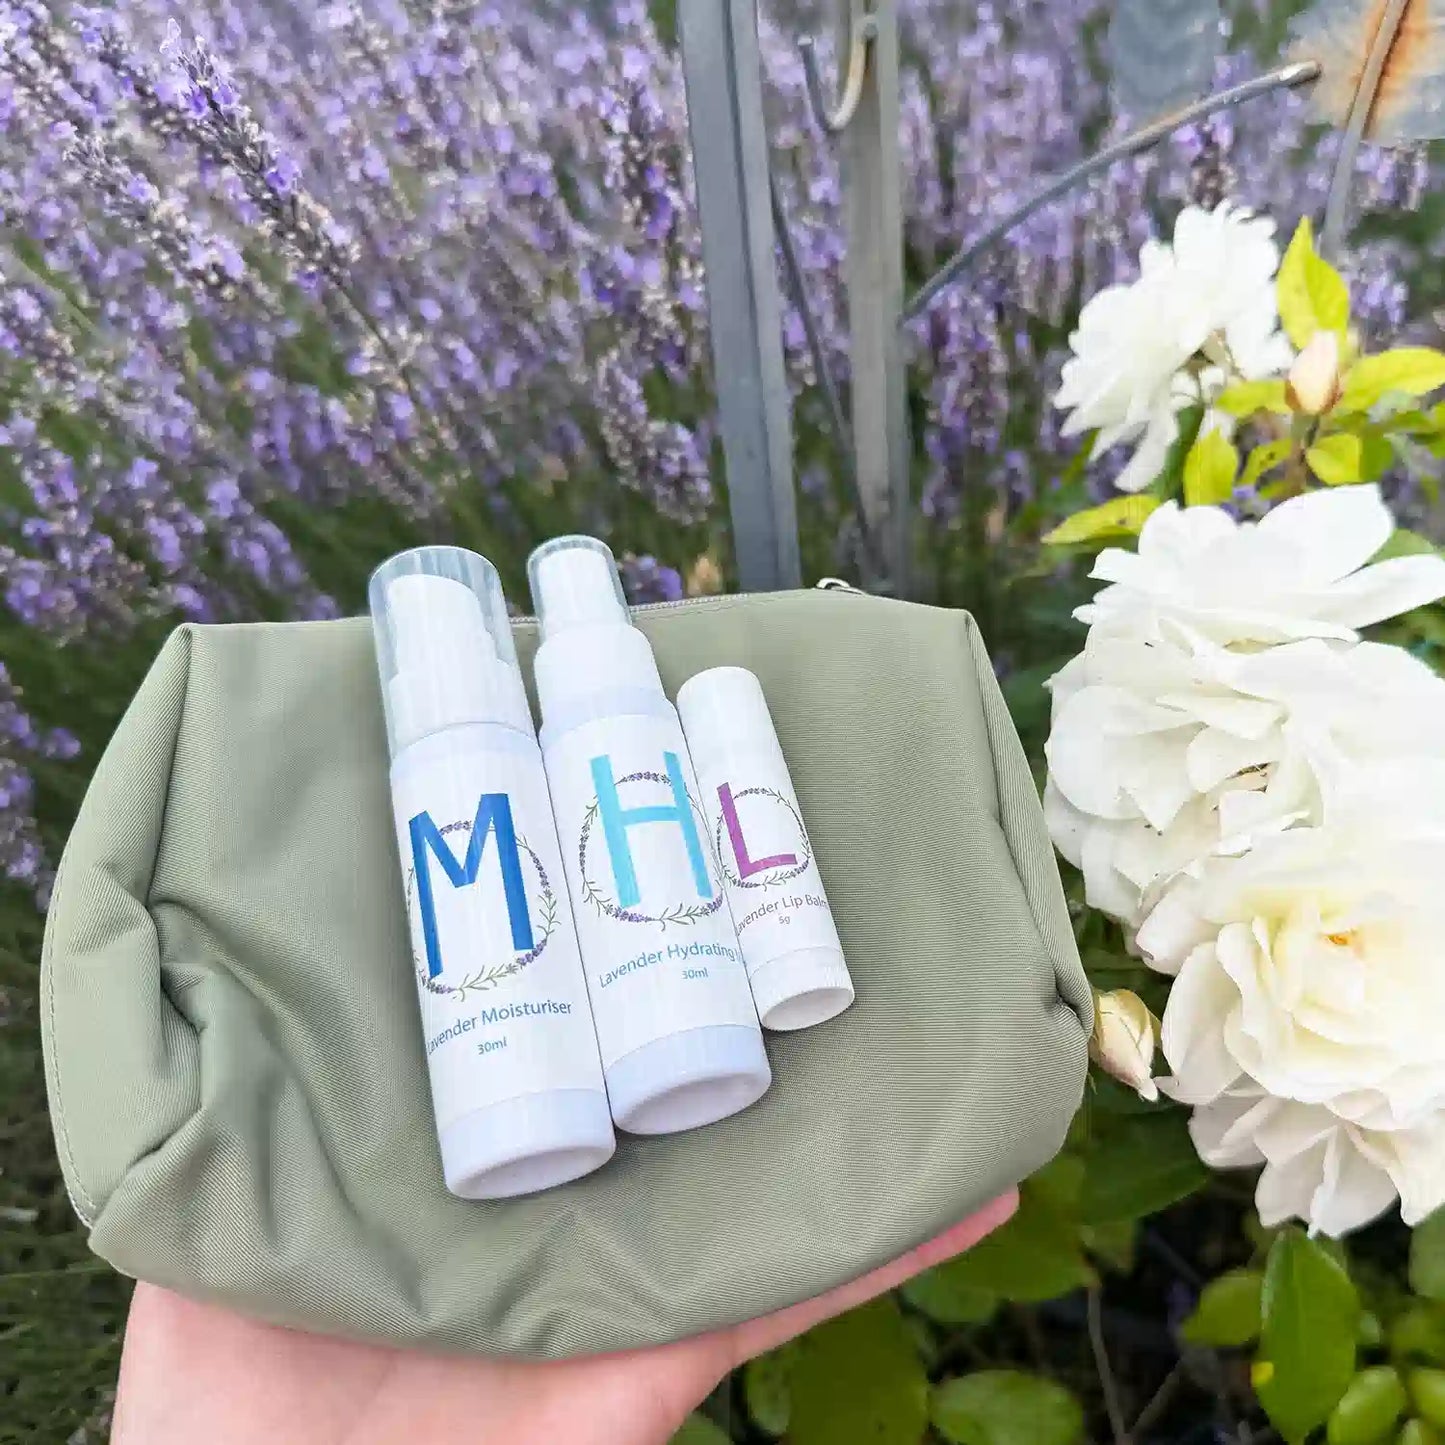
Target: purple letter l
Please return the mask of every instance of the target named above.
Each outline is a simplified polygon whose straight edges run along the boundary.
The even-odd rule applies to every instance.
[[[723,783],[718,788],[718,794],[731,843],[738,866],[740,877],[745,878],[770,868],[795,864],[797,860],[796,855],[783,854],[754,861],[750,859],[729,783]]]

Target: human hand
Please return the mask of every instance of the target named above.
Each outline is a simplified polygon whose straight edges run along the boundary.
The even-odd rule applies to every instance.
[[[967,1249],[1008,1219],[1018,1204],[1012,1191],[933,1240],[846,1286],[761,1319],[664,1346],[559,1362],[539,1363],[426,1354],[317,1336],[254,1322],[218,1306],[197,1303],[155,1286],[137,1285],[126,1330],[112,1445],[371,1445],[444,1445],[567,1441],[567,1445],[665,1445],[684,1419],[730,1370],[834,1315],[844,1312]]]

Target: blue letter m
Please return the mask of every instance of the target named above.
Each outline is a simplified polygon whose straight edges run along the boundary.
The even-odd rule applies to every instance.
[[[478,875],[488,834],[495,828],[513,947],[517,952],[531,951],[534,943],[512,813],[507,794],[484,794],[480,798],[464,861],[460,865],[427,811],[416,815],[410,821],[410,839],[430,979],[438,976],[442,970],[431,870],[428,863],[428,850],[434,856],[453,887],[459,888],[474,883]]]

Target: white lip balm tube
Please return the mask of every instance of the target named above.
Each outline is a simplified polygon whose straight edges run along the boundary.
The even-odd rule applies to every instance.
[[[791,778],[759,680],[745,668],[720,667],[696,675],[679,690],[677,706],[702,789],[703,805],[739,936],[759,1016],[765,1029],[796,1031],[827,1021],[850,1007],[855,992]]]
[[[612,1157],[615,1140],[542,761],[524,691],[498,573],[483,557],[456,547],[426,547],[395,556],[372,574],[369,593],[391,755],[391,780],[400,860],[432,1096],[446,1185],[464,1199],[495,1199],[539,1191],[589,1173]]]
[[[667,700],[649,642],[630,620],[613,556],[604,543],[590,537],[560,537],[538,548],[528,561],[531,592],[543,632],[534,670],[543,717],[542,746],[577,924],[614,1121],[620,1129],[639,1134],[673,1133],[711,1123],[751,1105],[769,1088],[771,1074],[736,934],[711,850],[696,782],[676,712]]]

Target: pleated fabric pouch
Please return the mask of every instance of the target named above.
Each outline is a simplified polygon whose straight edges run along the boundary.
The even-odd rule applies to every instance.
[[[836,590],[724,597],[637,611],[670,693],[697,670],[730,663],[758,673],[771,706],[858,991],[855,1006],[825,1026],[768,1038],[775,1084],[752,1109],[692,1134],[619,1138],[615,1159],[587,1179],[525,1199],[466,1203],[445,1190],[436,1146],[388,787],[388,763],[369,621],[182,627],[164,647],[101,760],[65,852],[48,919],[43,962],[44,1048],[53,1125],[65,1178],[94,1250],[121,1272],[296,1328],[437,1348],[548,1359],[660,1343],[767,1313],[856,1277],[948,1227],[1042,1165],[1059,1149],[1084,1084],[1090,1003],[1032,777],[969,615]],[[514,625],[525,670],[538,642],[534,622]]]

